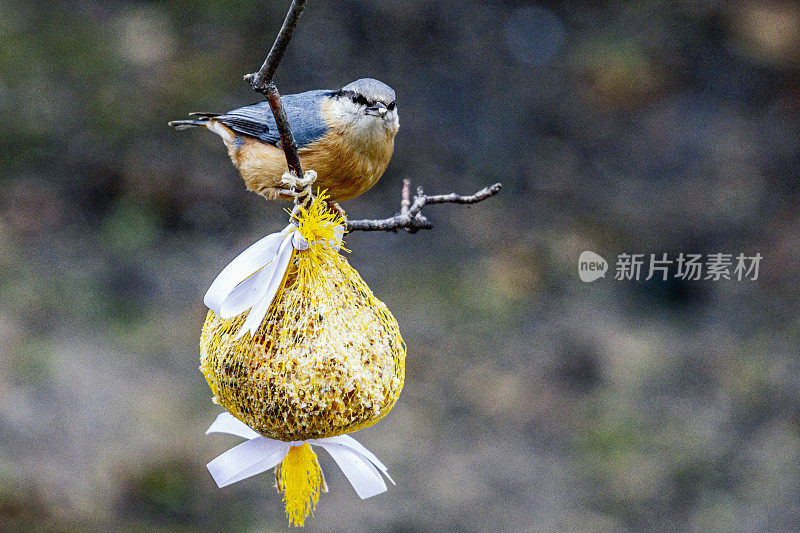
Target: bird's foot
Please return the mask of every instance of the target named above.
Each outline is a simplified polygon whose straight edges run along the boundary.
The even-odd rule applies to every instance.
[[[329,204],[331,208],[332,209],[340,216],[346,227],[347,223],[347,216],[345,210],[340,206],[338,202],[333,202]]]
[[[295,202],[299,201],[302,198],[310,196],[312,193],[312,186],[317,178],[317,173],[313,170],[308,170],[304,172],[304,177],[300,178],[293,173],[288,171],[283,174],[281,178],[281,184],[287,186],[286,194],[295,198]]]

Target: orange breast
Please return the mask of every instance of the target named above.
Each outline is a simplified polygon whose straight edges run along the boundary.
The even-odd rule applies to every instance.
[[[386,170],[393,153],[394,145],[393,138],[388,135],[365,146],[354,147],[344,136],[334,130],[322,138],[298,151],[303,170],[316,170],[318,177],[315,187],[328,190],[332,201],[339,202],[353,198],[363,193],[374,185]],[[248,189],[270,198],[276,198],[281,195],[279,190],[282,174],[288,170],[283,150],[249,137],[242,137],[240,144],[232,143],[228,146],[231,159],[240,172]]]
[[[394,144],[393,140],[387,136],[385,141],[371,143],[368,150],[356,149],[340,134],[333,132],[298,152],[304,169],[314,169],[318,174],[317,186],[328,190],[333,201],[344,201],[355,197],[365,192],[375,184],[385,171],[393,154]]]

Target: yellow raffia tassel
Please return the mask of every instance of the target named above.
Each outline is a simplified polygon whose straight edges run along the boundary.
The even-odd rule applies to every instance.
[[[286,512],[290,525],[303,527],[306,517],[313,513],[318,502],[320,490],[324,490],[324,482],[321,469],[316,455],[309,444],[305,443],[301,446],[292,446],[283,461],[280,470],[279,490],[283,489]]]
[[[297,216],[299,233],[310,243],[327,243],[327,246],[311,246],[297,257],[297,282],[300,287],[308,288],[312,286],[315,279],[321,273],[320,269],[338,253],[332,246],[342,247],[343,243],[342,239],[335,234],[335,228],[345,224],[340,215],[328,208],[327,203],[329,196],[325,191],[319,191],[308,208],[300,207]],[[345,251],[350,251],[344,248],[341,248]]]

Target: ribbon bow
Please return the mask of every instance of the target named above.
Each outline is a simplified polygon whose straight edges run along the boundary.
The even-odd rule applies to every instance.
[[[218,316],[224,319],[230,319],[250,309],[248,316],[234,339],[239,339],[249,332],[254,335],[263,321],[282,282],[292,256],[293,250],[305,250],[315,244],[327,244],[339,251],[344,228],[338,225],[334,231],[334,237],[331,242],[309,241],[301,235],[296,225],[290,224],[280,232],[268,235],[250,246],[226,266],[216,278],[204,296],[204,304]]]
[[[220,488],[237,482],[263,472],[280,464],[286,456],[291,446],[300,446],[306,443],[324,448],[336,462],[351,484],[360,498],[365,499],[386,491],[387,487],[381,473],[394,484],[386,466],[371,452],[349,435],[340,435],[335,437],[286,442],[261,436],[251,428],[227,412],[222,412],[205,433],[227,433],[249,439],[222,454],[207,464],[207,468]]]

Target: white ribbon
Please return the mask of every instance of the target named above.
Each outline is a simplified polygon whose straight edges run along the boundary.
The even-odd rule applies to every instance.
[[[239,339],[249,332],[254,335],[263,321],[282,282],[294,249],[307,250],[311,244],[321,244],[317,242],[310,243],[299,232],[294,224],[289,224],[283,231],[266,236],[249,247],[224,268],[216,278],[205,295],[204,302],[216,315],[224,319],[230,319],[250,309],[248,315],[234,339]],[[339,251],[344,231],[344,226],[337,226],[334,230],[334,238],[327,244]]]
[[[394,484],[393,479],[389,476],[387,467],[371,452],[353,438],[347,435],[318,439],[286,442],[264,437],[227,412],[222,412],[207,430],[206,434],[215,432],[232,434],[249,439],[222,454],[207,464],[208,469],[218,486],[223,487],[268,470],[280,464],[288,453],[291,446],[300,446],[306,443],[324,448],[336,462],[351,484],[360,498],[365,499],[386,491],[387,487],[381,473]]]

